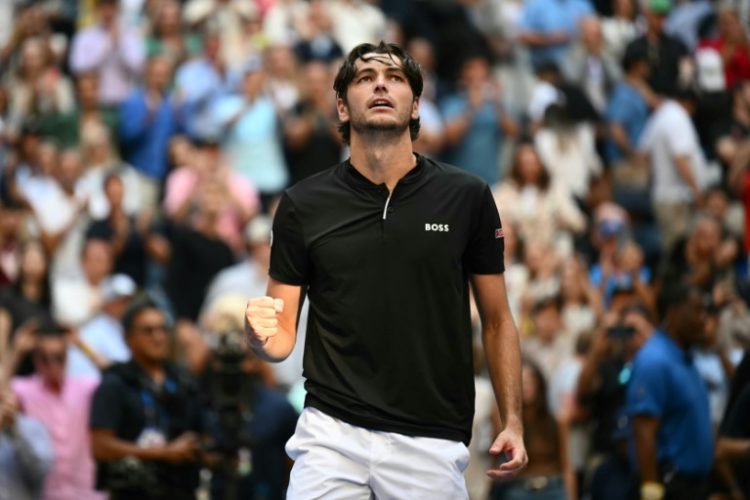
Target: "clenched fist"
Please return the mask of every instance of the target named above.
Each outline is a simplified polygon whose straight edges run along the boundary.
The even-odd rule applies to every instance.
[[[249,300],[246,309],[245,319],[246,323],[246,330],[253,345],[265,345],[269,338],[278,334],[278,321],[277,314],[283,311],[284,303],[282,299],[276,299],[266,296]]]

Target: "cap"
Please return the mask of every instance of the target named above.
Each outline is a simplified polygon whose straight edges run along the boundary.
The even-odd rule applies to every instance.
[[[137,286],[133,279],[129,276],[124,274],[116,274],[104,280],[101,286],[101,297],[103,303],[108,303],[123,298],[128,298],[133,297],[137,289]]]
[[[651,12],[658,14],[666,14],[670,12],[672,5],[670,0],[648,0],[648,7]]]
[[[257,215],[245,226],[244,233],[245,241],[249,244],[267,244],[270,242],[272,225],[272,221],[268,216],[262,215]]]

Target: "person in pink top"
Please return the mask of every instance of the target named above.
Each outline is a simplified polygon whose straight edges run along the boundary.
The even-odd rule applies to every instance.
[[[67,344],[65,333],[57,329],[50,328],[37,332],[33,359],[36,373],[28,377],[20,377],[12,380],[11,387],[26,415],[41,421],[51,438],[54,451],[54,465],[44,484],[42,500],[103,500],[105,496],[95,491],[95,466],[92,455],[88,431],[89,407],[98,381],[91,379],[65,377]]]
[[[173,157],[185,157],[174,150],[186,148],[194,153],[186,163],[170,173],[166,181],[164,201],[164,212],[175,222],[189,221],[194,210],[198,193],[209,185],[213,185],[223,193],[223,203],[217,222],[217,230],[219,235],[235,252],[240,253],[243,249],[242,230],[248,221],[257,214],[260,207],[258,191],[253,184],[243,177],[230,171],[227,165],[222,164],[218,144],[206,143],[196,148],[182,139],[176,139],[171,146]]]

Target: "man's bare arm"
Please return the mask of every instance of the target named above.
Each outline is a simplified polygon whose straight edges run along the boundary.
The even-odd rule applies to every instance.
[[[297,325],[300,307],[303,297],[303,287],[285,284],[271,278],[268,285],[266,297],[256,298],[250,300],[246,309],[245,320],[245,332],[250,345],[259,356],[266,361],[275,362],[282,361],[288,357],[294,347],[296,341]]]
[[[505,454],[506,462],[488,471],[488,475],[494,478],[505,478],[514,476],[522,470],[528,460],[523,440],[523,425],[521,411],[521,359],[519,337],[509,308],[504,278],[502,274],[494,275],[475,275],[472,279],[473,288],[482,324],[482,336],[488,366],[501,418],[503,429],[490,449],[490,453],[497,455]]]

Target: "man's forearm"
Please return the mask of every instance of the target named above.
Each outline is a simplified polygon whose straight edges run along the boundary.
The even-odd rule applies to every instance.
[[[245,333],[250,346],[259,357],[265,361],[270,362],[280,362],[286,359],[291,353],[294,347],[295,339],[295,335],[288,332],[280,326],[277,335],[268,337],[264,340],[259,339],[246,324],[245,327]]]
[[[518,333],[511,316],[507,316],[495,324],[483,325],[483,340],[488,367],[498,406],[503,428],[516,427],[520,432],[522,429],[521,398],[521,357]]]
[[[645,417],[635,416],[633,423],[633,429],[635,440],[635,452],[641,483],[652,482],[657,483],[661,482],[658,469],[656,444],[657,440],[658,420],[652,417]]]

